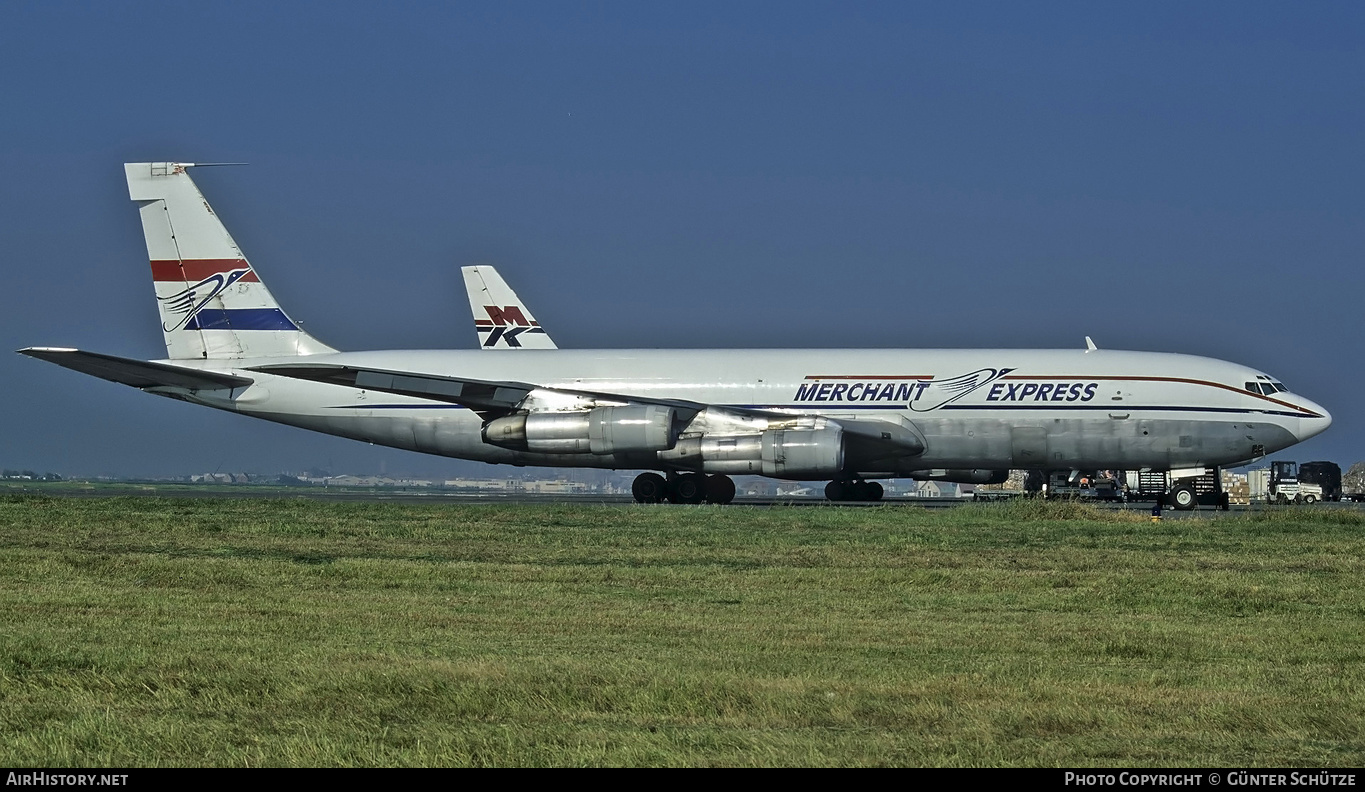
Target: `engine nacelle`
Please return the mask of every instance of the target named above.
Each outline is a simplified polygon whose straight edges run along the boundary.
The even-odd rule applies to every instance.
[[[607,455],[616,453],[655,452],[671,448],[675,442],[674,409],[656,405],[632,405],[620,407],[602,407],[587,411],[563,412],[542,412],[507,416],[490,421],[483,429],[483,440],[493,445],[539,453],[571,454],[584,453]]]
[[[488,443],[513,449],[543,453],[589,453],[589,411],[573,412],[550,412],[512,415],[496,419],[486,424],[482,431],[483,439]]]
[[[762,458],[764,475],[773,477],[791,479],[820,479],[837,475],[842,471],[844,462],[843,430],[835,425],[821,429],[778,429],[765,431],[762,436]]]
[[[952,483],[973,484],[1000,484],[1005,482],[1010,475],[1010,470],[970,469],[932,469],[911,471],[909,477],[921,481],[939,481]]]
[[[723,436],[710,435],[681,438],[673,448],[658,454],[660,461],[691,467],[699,465],[704,472],[711,473],[744,474],[762,474],[762,434]]]
[[[589,411],[589,431],[590,451],[595,454],[603,454],[662,451],[672,447],[677,439],[674,431],[675,415],[673,408],[656,405],[634,405],[619,407],[601,407]]]
[[[660,461],[686,466],[699,466],[706,473],[752,474],[789,479],[821,479],[834,477],[842,473],[844,460],[843,430],[836,425],[819,429],[776,429],[749,435],[721,436],[709,435],[681,439],[672,449],[659,454]]]

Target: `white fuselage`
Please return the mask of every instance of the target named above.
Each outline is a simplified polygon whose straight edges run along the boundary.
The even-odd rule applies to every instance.
[[[894,422],[923,438],[924,452],[879,470],[855,470],[862,476],[892,476],[936,468],[1110,469],[1169,469],[1236,464],[1277,451],[1323,431],[1332,421],[1325,409],[1288,391],[1266,396],[1243,387],[1265,375],[1244,366],[1197,356],[1105,350],[759,350],[558,350],[493,353],[482,351],[381,351],[311,355],[298,361],[500,382],[530,382],[546,388],[682,400],[723,408]],[[274,357],[264,360],[175,360],[176,365],[247,374],[257,384],[233,391],[164,392],[202,404],[322,432],[415,451],[486,462],[530,465],[668,469],[668,463],[614,455],[533,453],[491,445],[481,437],[482,417],[453,404],[264,374],[250,369],[259,364],[282,365],[290,360]],[[715,432],[704,412],[691,429]]]
[[[994,480],[1003,469],[1188,469],[1250,461],[1320,433],[1332,421],[1326,411],[1257,371],[1222,361],[1184,355],[1097,350],[1087,341],[1088,350],[559,350],[492,267],[463,270],[482,350],[340,352],[308,334],[286,314],[189,176],[193,163],[143,162],[124,164],[130,199],[138,206],[168,360],[151,362],[74,349],[34,346],[21,353],[153,393],[340,436],[432,454],[496,463],[670,471],[671,483],[652,473],[639,475],[632,489],[638,501],[728,502],[735,492],[730,473],[831,481],[830,497],[876,498],[881,491],[861,479],[904,475],[970,481]]]

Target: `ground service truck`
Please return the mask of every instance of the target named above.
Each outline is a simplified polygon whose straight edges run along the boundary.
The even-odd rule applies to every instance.
[[[1272,461],[1268,474],[1268,480],[1264,489],[1264,502],[1274,504],[1312,504],[1323,499],[1324,491],[1320,485],[1301,481],[1299,467],[1295,461]]]

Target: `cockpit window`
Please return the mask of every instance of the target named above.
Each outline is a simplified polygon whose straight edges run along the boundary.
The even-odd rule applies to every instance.
[[[1258,375],[1258,381],[1249,381],[1244,384],[1244,388],[1249,392],[1268,396],[1280,392],[1288,392],[1288,388],[1280,382],[1271,380],[1270,378],[1262,375]]]

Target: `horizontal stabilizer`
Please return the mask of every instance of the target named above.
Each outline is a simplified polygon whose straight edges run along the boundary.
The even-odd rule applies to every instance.
[[[196,390],[229,389],[250,386],[255,380],[240,376],[114,356],[73,349],[36,347],[18,350],[19,353],[50,362],[86,374],[137,388],[172,387]]]

